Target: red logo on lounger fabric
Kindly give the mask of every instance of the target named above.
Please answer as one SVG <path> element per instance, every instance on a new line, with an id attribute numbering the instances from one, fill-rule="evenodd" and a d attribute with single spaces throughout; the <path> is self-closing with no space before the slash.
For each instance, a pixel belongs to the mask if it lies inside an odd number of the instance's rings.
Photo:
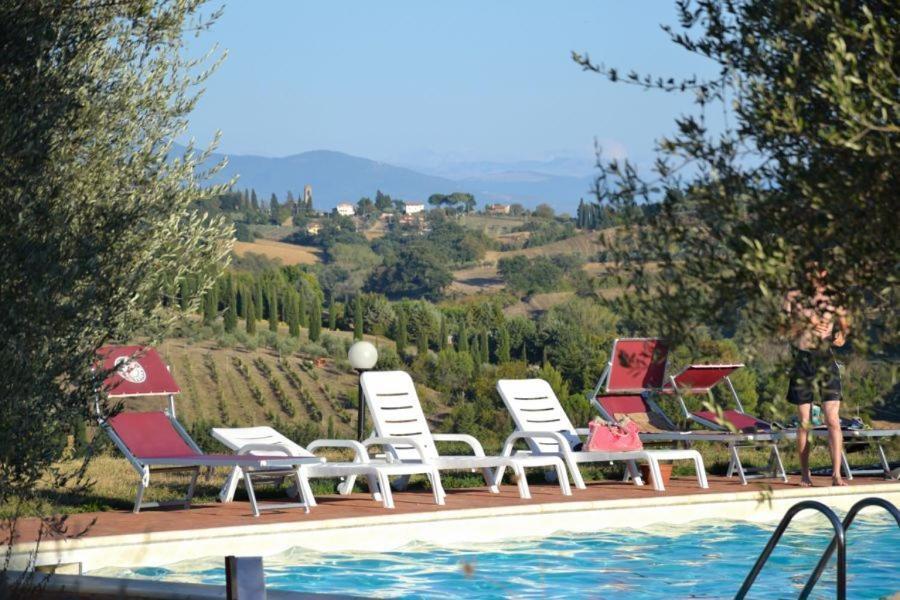
<path id="1" fill-rule="evenodd" d="M 127 381 L 134 383 L 142 383 L 146 381 L 147 377 L 146 372 L 137 360 L 129 360 L 127 357 L 121 356 L 115 359 L 115 364 L 117 371 L 121 377 Z"/>
<path id="2" fill-rule="evenodd" d="M 109 397 L 122 397 L 156 395 L 178 394 L 180 390 L 159 354 L 153 348 L 134 345 L 132 346 L 107 346 L 98 351 L 100 362 L 98 366 L 107 372 L 104 388 Z"/>

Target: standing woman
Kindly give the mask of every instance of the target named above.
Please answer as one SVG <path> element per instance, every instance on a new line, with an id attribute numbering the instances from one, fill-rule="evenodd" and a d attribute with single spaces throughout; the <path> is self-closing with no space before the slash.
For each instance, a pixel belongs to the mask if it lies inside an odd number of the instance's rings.
<path id="1" fill-rule="evenodd" d="M 797 439 L 801 470 L 801 487 L 812 486 L 809 464 L 809 436 L 811 409 L 816 389 L 820 395 L 828 431 L 832 462 L 832 486 L 847 486 L 841 475 L 843 440 L 839 414 L 842 391 L 841 374 L 832 348 L 843 346 L 849 333 L 849 319 L 845 308 L 833 306 L 825 281 L 827 271 L 820 270 L 811 276 L 815 291 L 812 299 L 804 298 L 799 291 L 790 292 L 785 301 L 785 307 L 790 323 L 789 331 L 794 359 L 787 398 L 789 402 L 797 406 L 800 425 L 797 434 Z"/>

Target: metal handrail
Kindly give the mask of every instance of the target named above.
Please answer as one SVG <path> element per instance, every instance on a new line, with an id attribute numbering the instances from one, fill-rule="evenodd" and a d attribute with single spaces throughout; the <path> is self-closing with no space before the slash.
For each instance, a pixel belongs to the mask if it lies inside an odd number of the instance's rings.
<path id="1" fill-rule="evenodd" d="M 835 532 L 832 542 L 836 545 L 838 551 L 837 564 L 837 600 L 846 600 L 846 552 L 844 528 L 840 520 L 832 509 L 820 502 L 812 500 L 806 500 L 798 503 L 791 507 L 784 516 L 734 598 L 738 600 L 743 600 L 791 521 L 798 513 L 809 509 L 818 511 L 828 518 Z"/>
<path id="2" fill-rule="evenodd" d="M 849 529 L 860 510 L 869 506 L 879 506 L 885 509 L 890 515 L 894 517 L 900 528 L 900 511 L 890 502 L 884 499 L 876 497 L 870 497 L 859 501 L 852 506 L 845 517 L 842 526 L 845 534 Z M 834 551 L 836 544 L 836 539 L 832 539 L 822 556 L 814 571 L 811 575 L 799 597 L 801 600 L 805 600 L 809 595 L 824 571 L 830 558 Z"/>

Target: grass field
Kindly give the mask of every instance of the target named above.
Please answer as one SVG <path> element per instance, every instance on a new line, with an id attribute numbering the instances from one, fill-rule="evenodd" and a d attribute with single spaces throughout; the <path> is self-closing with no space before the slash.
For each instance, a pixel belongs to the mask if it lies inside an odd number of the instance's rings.
<path id="1" fill-rule="evenodd" d="M 527 222 L 526 218 L 503 216 L 496 216 L 480 214 L 469 214 L 462 217 L 461 223 L 465 226 L 474 229 L 480 230 L 489 236 L 495 237 L 511 233 L 513 229 L 521 226 Z"/>
<path id="2" fill-rule="evenodd" d="M 281 261 L 283 265 L 314 264 L 321 261 L 321 251 L 317 248 L 285 243 L 267 239 L 259 239 L 254 242 L 235 242 L 234 251 L 238 256 L 243 256 L 248 253 L 260 254 L 268 258 Z"/>
<path id="3" fill-rule="evenodd" d="M 600 249 L 600 240 L 598 232 L 586 232 L 566 239 L 535 247 L 506 251 L 487 251 L 483 261 L 496 264 L 500 259 L 520 255 L 528 257 L 545 256 L 564 254 L 578 254 L 588 260 L 594 256 Z"/>

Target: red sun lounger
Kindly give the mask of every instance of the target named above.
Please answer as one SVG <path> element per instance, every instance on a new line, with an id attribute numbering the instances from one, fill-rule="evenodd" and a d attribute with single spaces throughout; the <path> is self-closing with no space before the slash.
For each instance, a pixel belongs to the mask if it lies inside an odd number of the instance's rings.
<path id="1" fill-rule="evenodd" d="M 158 353 L 152 348 L 136 346 L 109 346 L 99 350 L 100 368 L 108 374 L 98 394 L 95 409 L 100 426 L 109 436 L 140 476 L 133 512 L 137 513 L 142 508 L 176 505 L 188 508 L 192 499 L 200 469 L 204 467 L 240 467 L 246 475 L 244 481 L 254 516 L 259 516 L 261 510 L 302 506 L 308 513 L 309 508 L 306 503 L 272 504 L 261 505 L 257 503 L 251 479 L 254 472 L 276 468 L 285 469 L 299 478 L 298 468 L 304 464 L 323 462 L 321 458 L 297 457 L 289 458 L 204 454 L 176 419 L 174 397 L 180 390 Z M 191 472 L 191 479 L 186 495 L 182 500 L 164 503 L 142 503 L 143 495 L 150 482 L 151 473 L 174 471 Z M 123 412 L 109 418 L 102 416 L 99 400 L 101 392 L 114 399 L 141 396 L 168 396 L 168 411 L 136 412 Z"/>
<path id="2" fill-rule="evenodd" d="M 732 373 L 744 365 L 691 365 L 677 375 L 670 377 L 663 392 L 675 392 L 678 396 L 685 415 L 699 424 L 712 429 L 729 429 L 720 422 L 719 416 L 710 411 L 697 411 L 689 413 L 681 395 L 688 394 L 709 393 L 712 387 L 723 381 L 727 384 L 735 403 L 737 410 L 723 410 L 720 420 L 731 424 L 736 430 L 743 432 L 775 432 L 772 424 L 745 413 L 730 379 Z M 854 474 L 881 474 L 891 478 L 891 469 L 881 439 L 900 435 L 900 429 L 861 429 L 843 428 L 845 446 L 866 445 L 876 445 L 880 464 L 877 468 L 852 468 L 845 450 L 842 456 L 842 466 L 847 479 L 852 479 Z M 777 435 L 784 439 L 796 439 L 796 430 L 779 428 Z M 817 428 L 812 430 L 812 435 L 819 437 L 827 437 L 828 433 L 826 428 Z"/>
<path id="3" fill-rule="evenodd" d="M 770 475 L 787 479 L 776 444 L 782 437 L 770 424 L 745 413 L 735 392 L 737 410 L 725 410 L 722 417 L 734 423 L 737 433 L 720 424 L 712 411 L 689 412 L 679 394 L 683 410 L 689 419 L 702 426 L 705 430 L 680 430 L 650 396 L 654 393 L 672 393 L 672 382 L 665 384 L 668 348 L 664 341 L 653 338 L 622 338 L 615 340 L 609 361 L 592 395 L 591 401 L 604 418 L 617 420 L 627 415 L 640 427 L 642 440 L 647 443 L 710 441 L 727 444 L 730 457 L 728 476 L 738 475 L 743 485 L 753 476 L 767 476 L 750 474 L 741 463 L 739 452 L 740 447 L 764 444 L 771 447 L 769 466 Z M 678 385 L 690 386 L 692 393 L 706 391 L 721 381 L 726 381 L 734 394 L 728 375 L 741 365 L 693 366 L 676 376 Z"/>

